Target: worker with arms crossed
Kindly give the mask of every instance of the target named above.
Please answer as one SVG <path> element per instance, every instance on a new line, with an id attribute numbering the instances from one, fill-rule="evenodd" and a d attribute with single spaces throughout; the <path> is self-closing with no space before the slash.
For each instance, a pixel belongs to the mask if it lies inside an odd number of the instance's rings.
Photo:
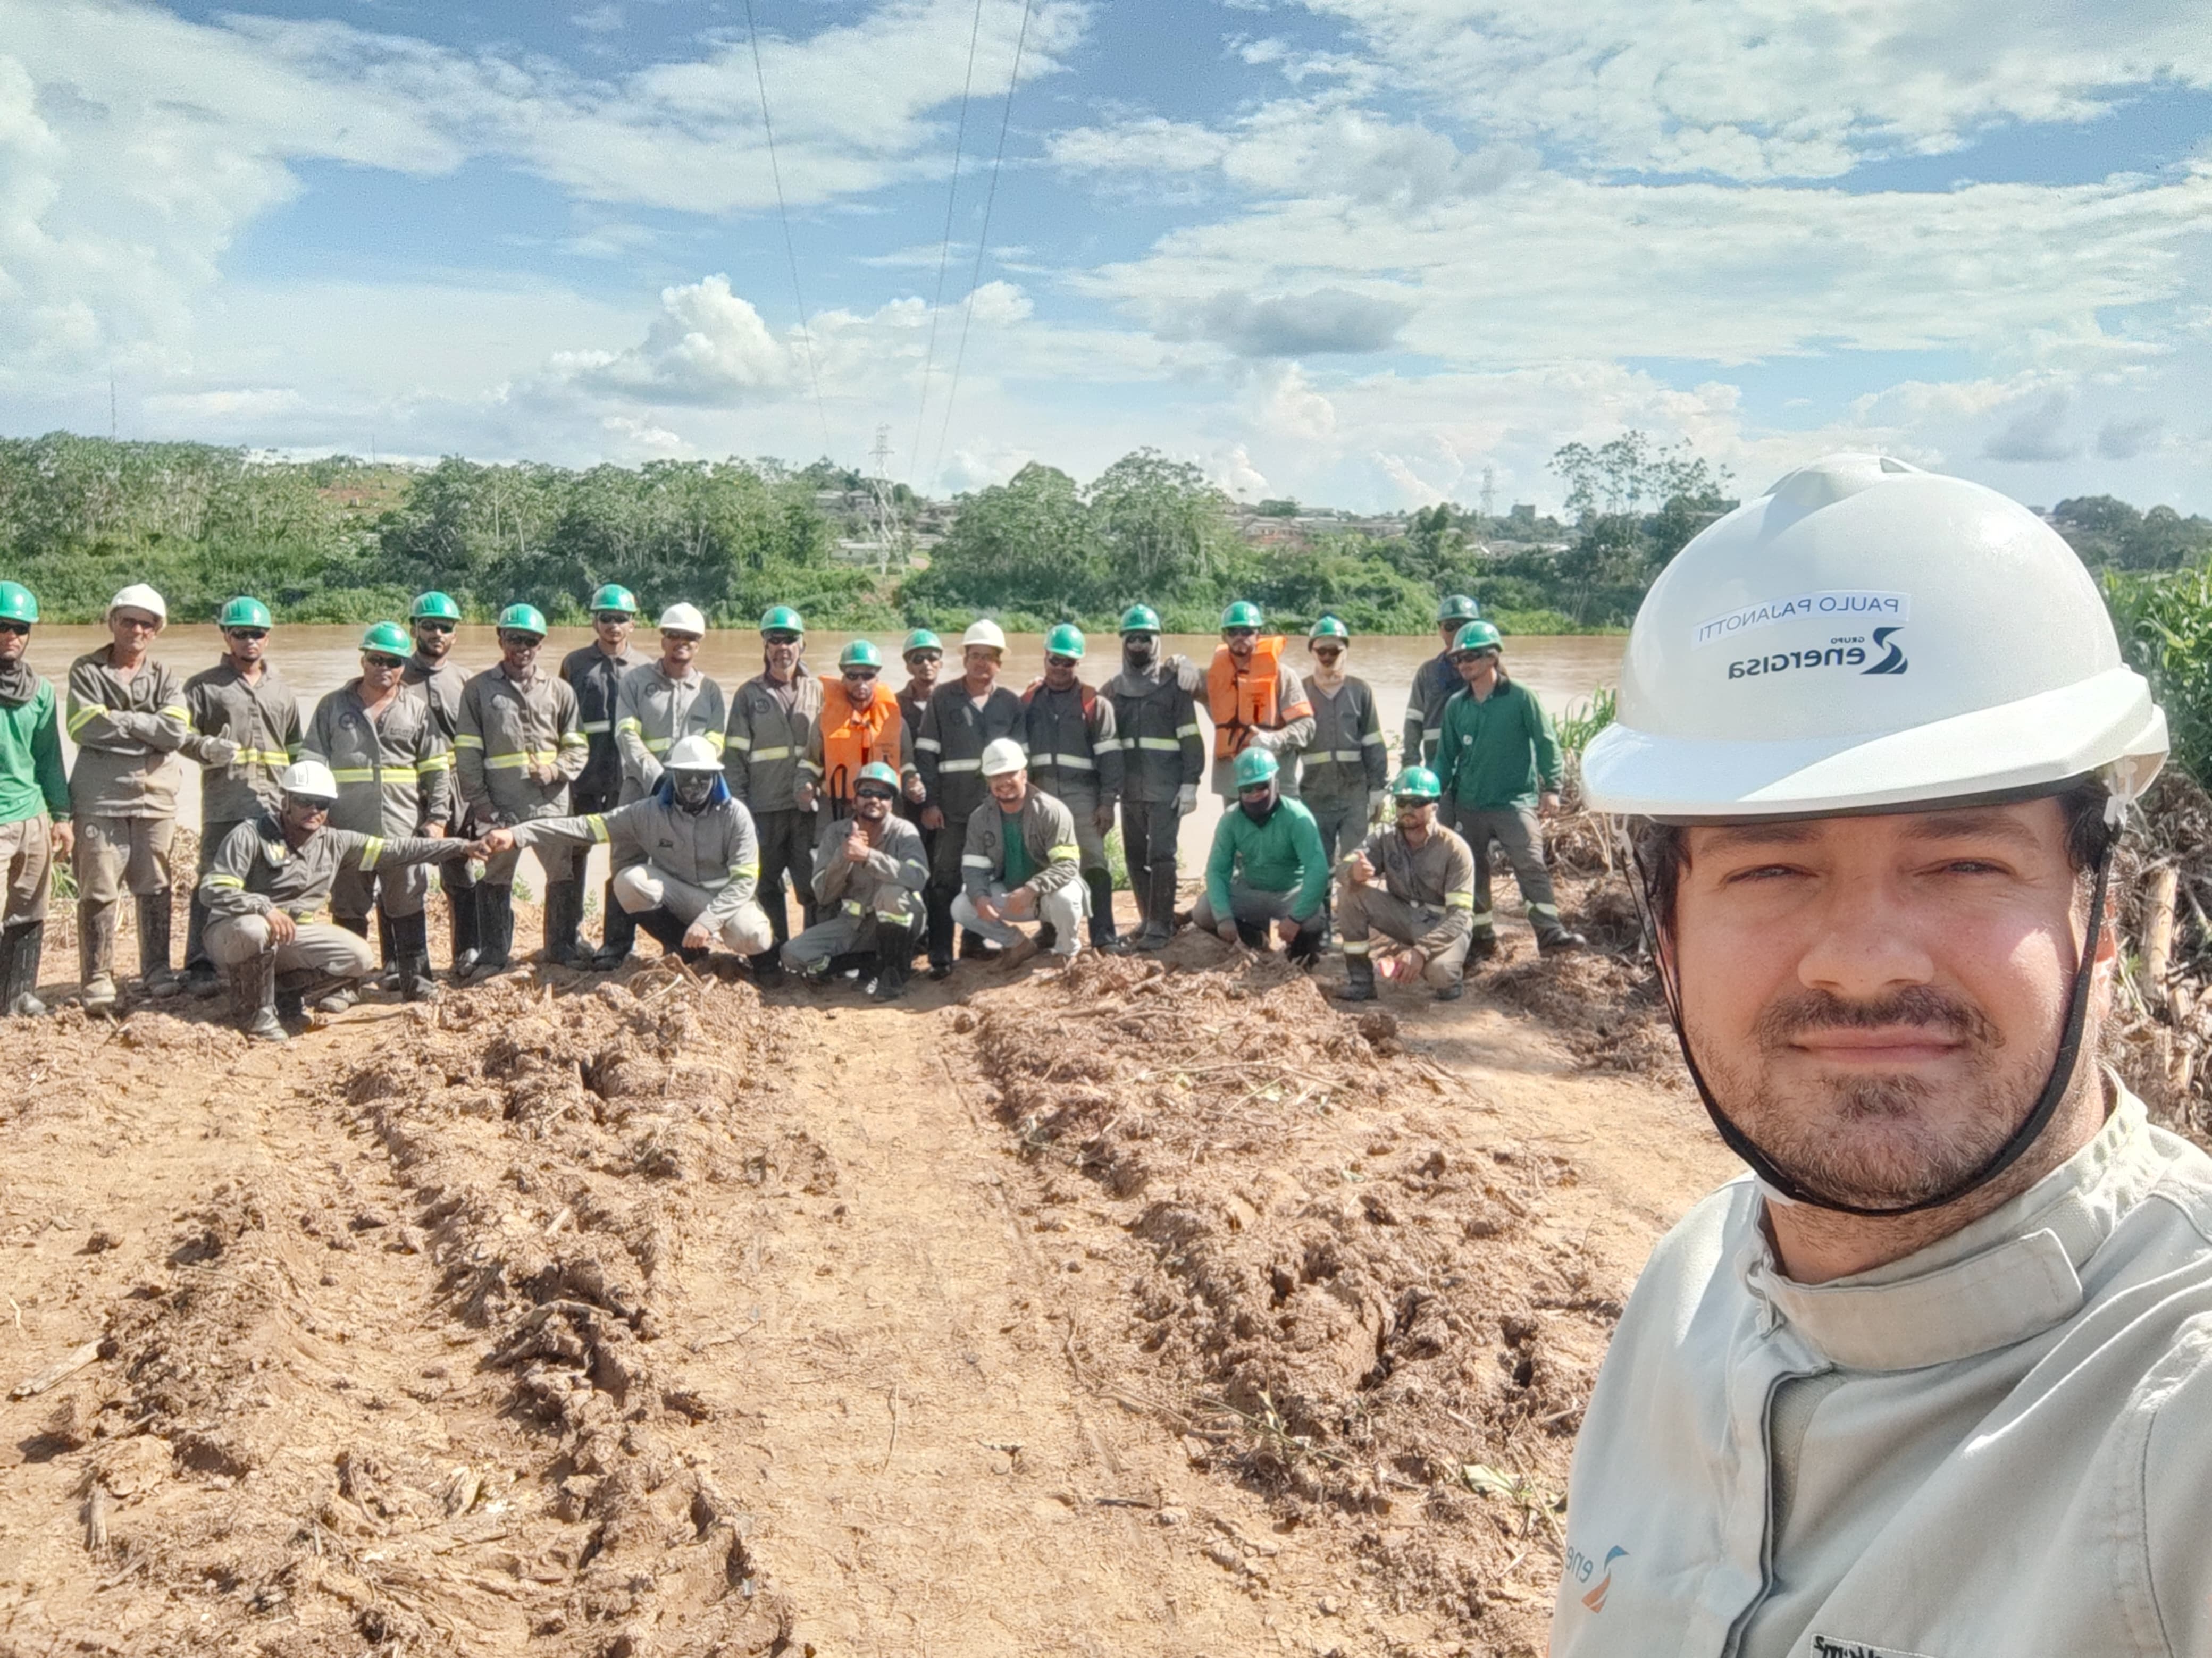
<path id="1" fill-rule="evenodd" d="M 1613 1334 L 1577 1446 L 1551 1650 L 1560 1658 L 1655 1653 L 1787 1658 L 2212 1653 L 2212 1552 L 2205 1547 L 2204 1500 L 2212 1469 L 2212 1159 L 2148 1123 L 2144 1107 L 2101 1062 L 2118 965 L 2112 878 L 2118 827 L 2166 757 L 2166 723 L 2143 680 L 2124 665 L 2103 600 L 2071 549 L 2032 512 L 1984 488 L 1872 455 L 1840 455 L 1801 469 L 1706 530 L 1668 566 L 1642 604 L 1626 651 L 1617 723 L 1591 743 L 1583 774 L 1594 808 L 1629 817 L 1660 979 L 1691 1077 L 1723 1139 L 1752 1170 L 1702 1202 L 1656 1248 Z"/>

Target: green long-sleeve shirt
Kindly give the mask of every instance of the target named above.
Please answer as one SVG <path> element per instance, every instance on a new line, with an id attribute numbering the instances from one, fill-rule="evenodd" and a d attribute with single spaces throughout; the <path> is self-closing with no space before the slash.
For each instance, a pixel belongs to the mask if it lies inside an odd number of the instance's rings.
<path id="1" fill-rule="evenodd" d="M 1444 707 L 1436 763 L 1443 797 L 1462 805 L 1484 809 L 1534 806 L 1540 792 L 1558 792 L 1562 781 L 1562 756 L 1550 721 L 1533 693 L 1514 681 L 1500 677 L 1487 697 L 1479 701 L 1463 688 Z"/>
<path id="2" fill-rule="evenodd" d="M 1207 894 L 1215 914 L 1224 918 L 1232 914 L 1231 880 L 1238 875 L 1248 888 L 1273 892 L 1297 891 L 1291 909 L 1292 919 L 1304 923 L 1322 907 L 1332 871 L 1313 814 L 1297 800 L 1280 799 L 1265 823 L 1255 823 L 1237 805 L 1231 805 L 1218 825 L 1206 868 Z"/>
<path id="3" fill-rule="evenodd" d="M 26 821 L 45 814 L 58 822 L 70 817 L 70 800 L 64 767 L 56 693 L 51 683 L 40 677 L 29 700 L 18 703 L 0 702 L 0 825 Z"/>

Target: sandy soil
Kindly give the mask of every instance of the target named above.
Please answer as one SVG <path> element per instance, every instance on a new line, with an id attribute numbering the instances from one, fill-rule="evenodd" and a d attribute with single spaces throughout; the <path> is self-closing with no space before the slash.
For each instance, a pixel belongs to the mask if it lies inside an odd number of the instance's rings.
<path id="1" fill-rule="evenodd" d="M 1619 1303 L 1657 1233 L 1730 1170 L 1689 1096 L 1638 1072 L 1603 1073 L 1521 1005 L 1386 992 L 1389 1018 L 1352 1019 L 1297 976 L 1194 938 L 1161 963 L 1105 960 L 1067 974 L 974 966 L 888 1010 L 858 996 L 700 981 L 657 963 L 613 984 L 524 973 L 420 1010 L 366 1005 L 279 1050 L 249 1047 L 197 1005 L 91 1026 L 73 1011 L 19 1031 L 17 1093 L 0 1108 L 0 1387 L 27 1380 L 88 1345 L 97 1357 L 37 1394 L 0 1403 L 0 1653 L 547 1654 L 1388 1654 L 1541 1651 L 1571 1430 Z"/>

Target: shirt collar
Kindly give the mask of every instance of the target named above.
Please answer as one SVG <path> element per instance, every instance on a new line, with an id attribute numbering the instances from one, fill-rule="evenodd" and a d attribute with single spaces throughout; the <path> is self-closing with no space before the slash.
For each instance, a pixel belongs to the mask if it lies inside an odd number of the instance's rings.
<path id="1" fill-rule="evenodd" d="M 2124 1216 L 2149 1191 L 2164 1165 L 2151 1141 L 2144 1105 L 2113 1078 L 2118 1103 L 2096 1136 L 2069 1161 L 1998 1209 L 1901 1260 L 1818 1285 L 1802 1284 L 1784 1276 L 1759 1224 L 1756 1202 L 1744 1205 L 1747 1237 L 1741 1265 L 1746 1288 L 1816 1351 L 1840 1366 L 1875 1371 L 1912 1369 L 1966 1358 L 2033 1337 L 2076 1315 L 2086 1300 L 2080 1273 Z"/>

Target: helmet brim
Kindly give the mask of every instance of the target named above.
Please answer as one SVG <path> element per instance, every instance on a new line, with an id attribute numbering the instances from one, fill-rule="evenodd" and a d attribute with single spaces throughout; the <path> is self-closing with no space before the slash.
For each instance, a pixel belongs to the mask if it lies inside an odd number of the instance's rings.
<path id="1" fill-rule="evenodd" d="M 2048 792 L 2084 777 L 2108 774 L 2128 797 L 2140 796 L 2161 768 L 2169 745 L 2166 720 L 2146 682 L 2132 670 L 2117 666 L 2075 685 L 1903 730 L 1789 741 L 1755 742 L 1659 736 L 1617 722 L 1594 738 L 1583 760 L 1583 795 L 1592 809 L 1680 823 L 1823 817 L 1919 809 Z"/>

